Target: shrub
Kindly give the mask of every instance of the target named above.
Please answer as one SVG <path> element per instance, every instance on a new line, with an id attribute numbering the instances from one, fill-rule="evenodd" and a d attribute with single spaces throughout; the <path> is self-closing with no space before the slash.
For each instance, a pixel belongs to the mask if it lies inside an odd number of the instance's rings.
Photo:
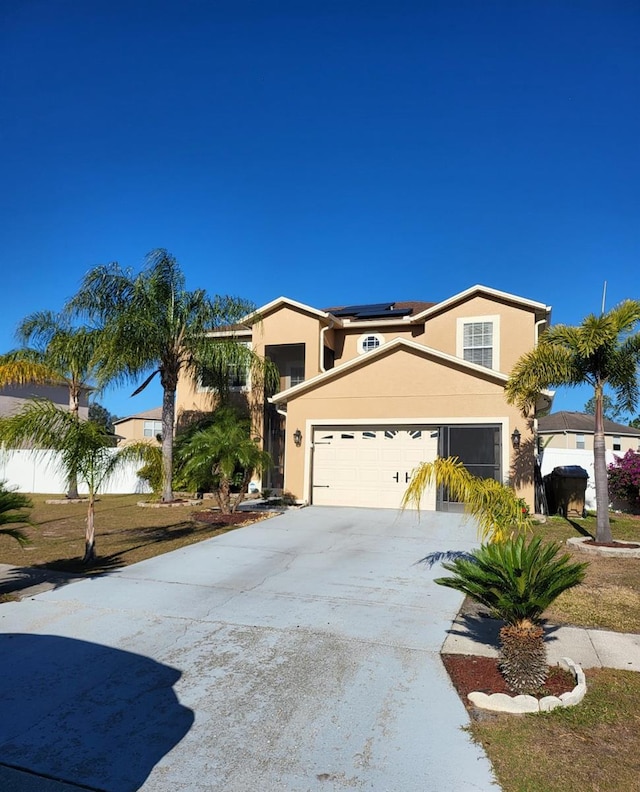
<path id="1" fill-rule="evenodd" d="M 629 449 L 623 457 L 616 457 L 615 461 L 608 467 L 609 491 L 611 495 L 623 500 L 627 500 L 630 505 L 636 506 L 640 505 L 640 454 Z"/>

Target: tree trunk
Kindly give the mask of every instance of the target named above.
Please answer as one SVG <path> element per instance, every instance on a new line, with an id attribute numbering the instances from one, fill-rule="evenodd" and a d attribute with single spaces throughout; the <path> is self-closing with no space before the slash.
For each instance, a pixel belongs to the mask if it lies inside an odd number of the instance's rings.
<path id="1" fill-rule="evenodd" d="M 68 489 L 66 495 L 68 499 L 79 499 L 77 476 L 77 472 L 75 469 L 71 469 L 69 474 L 68 485 Z M 70 386 L 69 393 L 69 409 L 72 415 L 79 421 L 79 394 L 76 388 Z"/>
<path id="2" fill-rule="evenodd" d="M 218 487 L 218 498 L 221 511 L 222 514 L 231 514 L 230 497 L 230 480 L 223 475 L 220 475 Z"/>
<path id="3" fill-rule="evenodd" d="M 95 560 L 95 539 L 94 516 L 94 495 L 90 491 L 89 498 L 89 502 L 85 538 L 85 553 L 82 562 L 85 564 L 92 564 Z"/>
<path id="4" fill-rule="evenodd" d="M 234 504 L 232 508 L 232 512 L 235 513 L 240 505 L 243 501 L 248 490 L 248 486 L 250 481 L 253 470 L 249 469 L 248 471 L 245 470 L 240 488 L 238 493 Z"/>
<path id="5" fill-rule="evenodd" d="M 609 504 L 608 481 L 606 462 L 604 427 L 603 422 L 603 392 L 602 385 L 598 384 L 595 389 L 595 416 L 594 439 L 594 472 L 596 495 L 596 511 L 597 515 L 596 542 L 608 543 L 612 541 L 609 516 Z"/>
<path id="6" fill-rule="evenodd" d="M 163 389 L 162 422 L 162 451 L 163 473 L 163 483 L 162 502 L 170 502 L 174 500 L 172 485 L 173 459 L 173 434 L 175 411 L 175 386 L 165 385 Z"/>
<path id="7" fill-rule="evenodd" d="M 548 671 L 543 628 L 526 621 L 516 625 L 506 625 L 500 629 L 500 669 L 510 689 L 517 694 L 535 694 L 546 681 Z"/>

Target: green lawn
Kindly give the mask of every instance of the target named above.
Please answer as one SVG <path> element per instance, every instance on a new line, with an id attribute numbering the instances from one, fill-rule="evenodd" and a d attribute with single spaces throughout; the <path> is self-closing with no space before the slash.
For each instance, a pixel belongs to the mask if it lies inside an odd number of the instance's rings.
<path id="1" fill-rule="evenodd" d="M 111 495 L 101 496 L 95 507 L 96 545 L 97 560 L 95 565 L 87 568 L 80 563 L 84 550 L 84 537 L 87 508 L 81 503 L 46 504 L 45 500 L 57 496 L 34 495 L 31 517 L 35 524 L 24 529 L 31 543 L 25 548 L 9 537 L 0 536 L 0 562 L 17 566 L 41 567 L 70 572 L 93 573 L 121 567 L 233 530 L 235 526 L 217 526 L 193 519 L 198 512 L 214 505 L 210 499 L 195 507 L 187 505 L 170 508 L 143 508 L 136 505 L 142 498 L 138 495 Z"/>

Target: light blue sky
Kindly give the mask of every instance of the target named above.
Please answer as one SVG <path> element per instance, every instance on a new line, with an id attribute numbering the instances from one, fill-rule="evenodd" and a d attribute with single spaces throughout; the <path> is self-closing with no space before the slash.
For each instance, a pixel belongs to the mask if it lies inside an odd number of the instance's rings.
<path id="1" fill-rule="evenodd" d="M 274 1 L 6 0 L 0 5 L 0 132 L 3 153 L 0 222 L 0 256 L 4 299 L 0 323 L 0 349 L 10 349 L 17 320 L 36 309 L 58 309 L 92 265 L 113 261 L 139 268 L 148 250 L 165 246 L 179 259 L 191 287 L 238 295 L 261 305 L 282 294 L 315 306 L 411 299 L 439 301 L 478 282 L 553 305 L 553 321 L 573 323 L 600 308 L 605 278 L 608 308 L 626 297 L 637 297 L 640 244 L 640 6 L 632 1 L 452 0 L 437 2 Z M 103 404 L 121 416 L 160 404 L 158 389 L 128 399 L 133 388 L 105 394 Z M 554 409 L 581 409 L 589 394 L 558 393 Z"/>

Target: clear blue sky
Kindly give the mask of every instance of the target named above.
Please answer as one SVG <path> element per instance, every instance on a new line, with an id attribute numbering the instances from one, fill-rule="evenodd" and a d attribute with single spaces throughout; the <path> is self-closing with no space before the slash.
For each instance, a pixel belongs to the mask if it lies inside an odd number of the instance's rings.
<path id="1" fill-rule="evenodd" d="M 179 259 L 191 287 L 241 296 L 261 305 L 282 294 L 316 306 L 397 299 L 441 300 L 478 282 L 553 305 L 553 321 L 573 323 L 600 309 L 604 279 L 608 281 L 607 306 L 638 295 L 640 252 L 640 10 L 637 0 L 447 0 L 412 2 L 405 0 L 218 0 L 2 0 L 0 7 L 0 139 L 2 145 L 0 235 L 3 307 L 0 316 L 0 350 L 11 349 L 16 322 L 34 309 L 59 309 L 91 266 L 112 261 L 138 268 L 149 250 L 164 246 Z M 125 416 L 161 403 L 158 389 L 129 399 L 132 388 L 106 394 L 101 401 L 113 412 Z M 589 393 L 557 395 L 554 409 L 581 409 Z"/>

